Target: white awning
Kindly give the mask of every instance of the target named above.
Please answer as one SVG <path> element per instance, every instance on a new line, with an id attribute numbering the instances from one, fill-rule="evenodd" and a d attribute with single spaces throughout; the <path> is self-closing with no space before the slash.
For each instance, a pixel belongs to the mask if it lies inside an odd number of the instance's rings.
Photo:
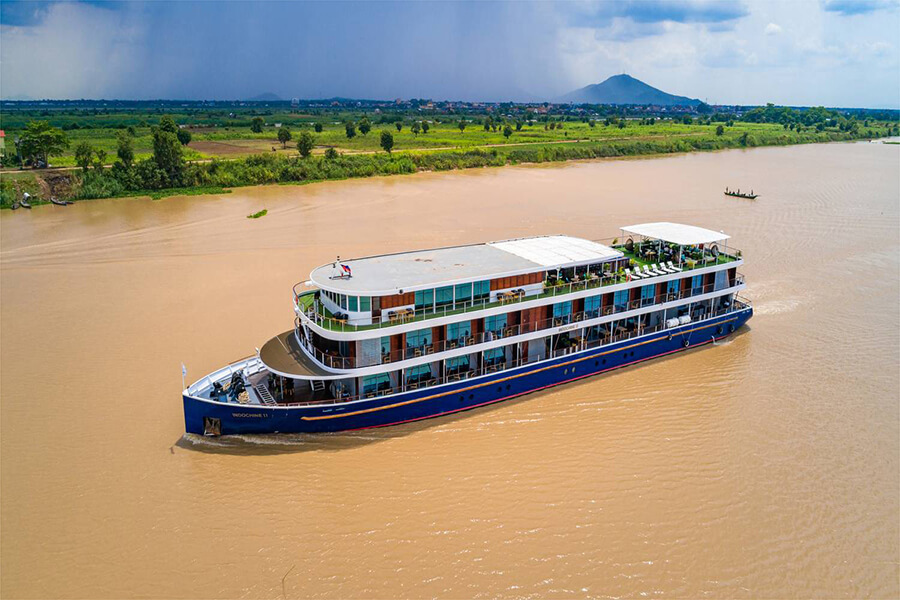
<path id="1" fill-rule="evenodd" d="M 580 265 L 607 261 L 624 256 L 621 252 L 607 246 L 588 240 L 561 235 L 524 238 L 490 243 L 489 245 L 520 257 L 544 267 L 570 266 L 576 264 Z"/>
<path id="2" fill-rule="evenodd" d="M 661 240 L 680 245 L 689 245 L 708 244 L 728 239 L 731 237 L 724 233 L 689 225 L 665 222 L 658 222 L 622 227 L 624 232 L 649 238 Z"/>

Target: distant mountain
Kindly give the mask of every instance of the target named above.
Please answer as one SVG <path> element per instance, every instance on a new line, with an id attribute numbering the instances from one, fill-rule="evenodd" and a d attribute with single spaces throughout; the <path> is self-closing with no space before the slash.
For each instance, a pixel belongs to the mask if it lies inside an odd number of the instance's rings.
<path id="1" fill-rule="evenodd" d="M 559 99 L 560 102 L 595 104 L 627 104 L 677 106 L 694 106 L 700 104 L 700 100 L 666 93 L 626 74 L 611 76 L 601 83 L 587 86 L 569 93 Z"/>
<path id="2" fill-rule="evenodd" d="M 280 101 L 282 100 L 278 95 L 268 92 L 246 99 L 246 101 L 260 102 L 269 101 Z"/>

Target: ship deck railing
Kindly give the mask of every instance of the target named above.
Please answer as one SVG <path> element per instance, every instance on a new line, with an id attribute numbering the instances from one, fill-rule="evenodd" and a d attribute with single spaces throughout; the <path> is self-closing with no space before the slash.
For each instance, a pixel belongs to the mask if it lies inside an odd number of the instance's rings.
<path id="1" fill-rule="evenodd" d="M 545 357 L 528 357 L 486 365 L 482 367 L 397 386 L 385 387 L 376 391 L 354 395 L 347 395 L 337 399 L 332 399 L 303 402 L 278 403 L 278 407 L 297 407 L 315 405 L 340 404 L 394 394 L 402 393 L 470 379 L 557 358 L 574 353 L 610 345 L 670 329 L 664 322 L 656 326 L 639 328 L 616 332 L 606 337 L 582 338 L 572 345 L 555 348 Z M 747 309 L 751 306 L 750 301 L 736 294 L 729 306 L 711 311 L 699 318 L 690 320 L 690 324 L 699 323 L 731 313 Z M 561 339 L 569 339 L 561 336 L 557 341 Z"/>
<path id="2" fill-rule="evenodd" d="M 644 298 L 639 297 L 621 304 L 611 304 L 584 311 L 580 311 L 539 320 L 506 326 L 499 329 L 475 333 L 468 333 L 458 338 L 439 341 L 381 353 L 380 358 L 363 359 L 356 357 L 344 357 L 315 347 L 309 339 L 301 335 L 298 336 L 306 351 L 325 367 L 337 370 L 347 370 L 393 363 L 501 339 L 582 322 L 598 318 L 650 307 L 651 311 L 653 306 L 704 295 L 717 291 L 726 291 L 744 283 L 744 276 L 739 273 L 725 286 L 717 288 L 715 283 L 705 285 L 694 288 L 664 293 Z M 295 328 L 299 330 L 299 319 L 295 324 Z"/>
<path id="3" fill-rule="evenodd" d="M 550 297 L 563 296 L 577 292 L 627 283 L 629 279 L 623 269 L 614 273 L 594 273 L 569 282 L 549 276 L 542 289 L 508 294 L 503 299 L 473 301 L 432 309 L 410 309 L 406 312 L 391 314 L 389 309 L 383 309 L 384 316 L 373 317 L 365 323 L 356 323 L 344 318 L 338 318 L 315 297 L 317 290 L 298 291 L 298 287 L 310 284 L 302 281 L 294 286 L 294 299 L 297 306 L 303 313 L 321 327 L 332 331 L 349 332 L 377 329 L 482 310 Z M 687 275 L 690 271 L 740 260 L 740 252 L 729 248 L 734 254 L 719 253 L 715 255 L 707 254 L 700 260 L 687 259 L 677 267 Z M 656 264 L 634 251 L 628 253 L 623 246 L 618 248 L 637 267 Z M 650 277 L 639 280 L 649 283 L 654 279 Z"/>

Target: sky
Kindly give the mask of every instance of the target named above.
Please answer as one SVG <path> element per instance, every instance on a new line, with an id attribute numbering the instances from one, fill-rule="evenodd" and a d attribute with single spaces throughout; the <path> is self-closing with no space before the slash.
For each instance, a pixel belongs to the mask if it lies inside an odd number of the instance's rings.
<path id="1" fill-rule="evenodd" d="M 0 97 L 7 99 L 245 99 L 265 93 L 308 99 L 339 97 L 375 99 L 414 98 L 485 101 L 551 101 L 573 90 L 625 72 L 667 92 L 721 104 L 823 105 L 837 107 L 900 108 L 900 0 L 803 0 L 761 1 L 659 0 L 543 2 L 173 2 L 71 2 L 0 0 Z"/>

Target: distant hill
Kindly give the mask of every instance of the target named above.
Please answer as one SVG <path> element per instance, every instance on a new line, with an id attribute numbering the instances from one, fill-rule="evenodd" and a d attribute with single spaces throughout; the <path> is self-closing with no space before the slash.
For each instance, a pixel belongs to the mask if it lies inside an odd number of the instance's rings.
<path id="1" fill-rule="evenodd" d="M 276 101 L 280 101 L 282 100 L 278 95 L 268 92 L 246 99 L 246 101 L 260 102 L 269 101 L 271 102 Z"/>
<path id="2" fill-rule="evenodd" d="M 611 76 L 601 83 L 587 86 L 569 93 L 559 99 L 560 102 L 595 104 L 629 104 L 674 106 L 672 105 L 693 106 L 700 104 L 700 100 L 666 93 L 626 74 Z"/>

